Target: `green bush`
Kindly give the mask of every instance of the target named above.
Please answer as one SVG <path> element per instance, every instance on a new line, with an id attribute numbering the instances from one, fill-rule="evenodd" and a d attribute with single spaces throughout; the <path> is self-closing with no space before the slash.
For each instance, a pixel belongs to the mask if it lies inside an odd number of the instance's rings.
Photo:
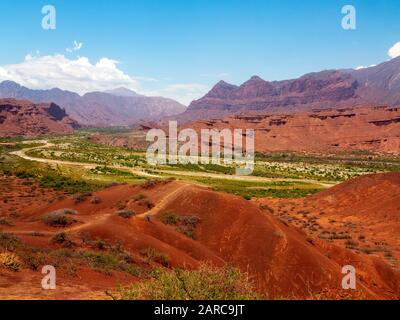
<path id="1" fill-rule="evenodd" d="M 173 225 L 177 225 L 180 220 L 180 216 L 171 211 L 167 211 L 167 212 L 162 213 L 160 217 L 162 223 L 163 222 L 164 224 Z"/>
<path id="2" fill-rule="evenodd" d="M 172 271 L 164 269 L 157 269 L 153 274 L 153 278 L 147 281 L 136 283 L 126 288 L 120 287 L 118 290 L 119 298 L 125 300 L 250 300 L 261 299 L 261 296 L 255 292 L 254 288 L 247 275 L 235 268 L 230 266 L 219 268 L 206 265 L 202 265 L 199 270 L 189 270 L 175 269 Z"/>
<path id="3" fill-rule="evenodd" d="M 135 212 L 131 210 L 119 210 L 121 211 L 117 211 L 117 214 L 121 217 L 126 219 L 130 218 L 135 215 Z"/>
<path id="4" fill-rule="evenodd" d="M 196 238 L 195 229 L 200 221 L 200 218 L 196 216 L 180 216 L 171 211 L 168 211 L 161 214 L 160 219 L 164 224 L 176 226 L 176 230 L 181 233 L 190 238 L 195 240 Z"/>
<path id="5" fill-rule="evenodd" d="M 62 232 L 54 235 L 54 236 L 50 238 L 50 242 L 53 243 L 61 244 L 65 243 L 68 239 L 66 233 Z"/>
<path id="6" fill-rule="evenodd" d="M 16 272 L 20 271 L 22 267 L 22 263 L 20 259 L 16 254 L 7 252 L 5 253 L 0 253 L 0 266 L 2 266 L 12 271 Z"/>
<path id="7" fill-rule="evenodd" d="M 12 234 L 8 233 L 4 233 L 0 231 L 0 248 L 7 250 L 11 250 L 12 251 L 16 249 L 21 246 L 21 242 L 19 238 Z"/>
<path id="8" fill-rule="evenodd" d="M 140 253 L 146 257 L 148 262 L 155 262 L 160 264 L 165 267 L 169 267 L 170 265 L 170 260 L 169 256 L 156 250 L 156 249 L 150 247 L 140 251 L 142 252 Z"/>
<path id="9" fill-rule="evenodd" d="M 84 201 L 89 197 L 93 195 L 89 192 L 84 192 L 86 193 L 78 193 L 73 195 L 72 197 L 74 201 L 76 204 L 80 203 Z"/>
<path id="10" fill-rule="evenodd" d="M 61 212 L 53 212 L 44 216 L 42 219 L 45 224 L 56 227 L 65 227 L 72 224 L 72 223 L 76 222 L 75 220 L 70 218 L 66 215 Z"/>

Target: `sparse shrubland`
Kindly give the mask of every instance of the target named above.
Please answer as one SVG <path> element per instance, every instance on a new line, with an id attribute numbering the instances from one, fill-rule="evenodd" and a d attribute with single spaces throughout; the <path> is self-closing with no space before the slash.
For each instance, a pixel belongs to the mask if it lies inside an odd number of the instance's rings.
<path id="1" fill-rule="evenodd" d="M 61 212 L 55 211 L 57 212 L 52 212 L 47 214 L 42 217 L 43 222 L 48 225 L 50 226 L 57 227 L 65 227 L 70 225 L 77 221 L 71 218 L 67 215 Z"/>
<path id="2" fill-rule="evenodd" d="M 120 287 L 118 290 L 118 298 L 125 300 L 248 300 L 261 299 L 261 295 L 257 294 L 248 276 L 232 266 L 227 266 L 220 268 L 204 264 L 197 270 L 188 270 L 176 269 L 172 270 L 160 269 L 155 270 L 152 274 L 152 279 L 134 284 L 128 287 Z"/>
<path id="3" fill-rule="evenodd" d="M 200 221 L 199 217 L 191 215 L 192 216 L 178 215 L 171 211 L 167 211 L 161 214 L 160 219 L 164 224 L 171 225 L 175 226 L 177 231 L 192 239 L 196 239 L 195 229 Z"/>

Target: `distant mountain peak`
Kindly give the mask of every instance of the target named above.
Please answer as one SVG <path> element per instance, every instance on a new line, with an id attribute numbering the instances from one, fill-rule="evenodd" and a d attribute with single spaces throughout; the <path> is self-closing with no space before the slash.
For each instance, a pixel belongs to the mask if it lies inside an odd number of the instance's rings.
<path id="1" fill-rule="evenodd" d="M 110 90 L 103 91 L 106 93 L 111 94 L 116 96 L 125 97 L 139 97 L 143 96 L 132 90 L 124 87 L 121 87 Z"/>
<path id="2" fill-rule="evenodd" d="M 161 97 L 148 97 L 140 95 L 133 91 L 126 88 L 118 88 L 107 92 L 95 92 L 87 93 L 82 96 L 76 93 L 62 90 L 58 88 L 37 90 L 27 88 L 11 81 L 0 82 L 0 98 L 11 98 L 28 100 L 37 103 L 45 102 L 49 103 L 53 102 L 65 109 L 69 116 L 82 124 L 87 125 L 100 126 L 123 125 L 135 123 L 141 119 L 152 120 L 181 113 L 185 111 L 186 107 L 174 100 Z"/>
<path id="3" fill-rule="evenodd" d="M 9 80 L 4 80 L 6 81 L 0 82 L 0 86 L 4 87 L 13 88 L 22 88 L 20 87 L 22 86 L 17 83 L 13 81 Z"/>
<path id="4" fill-rule="evenodd" d="M 265 80 L 264 80 L 260 77 L 256 75 L 252 76 L 249 80 L 250 81 L 261 81 L 265 82 Z"/>

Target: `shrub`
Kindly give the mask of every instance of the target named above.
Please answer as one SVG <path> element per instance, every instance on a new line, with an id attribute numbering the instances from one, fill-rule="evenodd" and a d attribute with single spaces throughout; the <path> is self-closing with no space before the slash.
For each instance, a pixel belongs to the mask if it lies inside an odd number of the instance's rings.
<path id="1" fill-rule="evenodd" d="M 63 232 L 55 234 L 52 238 L 51 236 L 50 242 L 52 243 L 56 243 L 61 244 L 68 240 L 68 238 L 66 234 L 66 233 Z"/>
<path id="2" fill-rule="evenodd" d="M 181 216 L 180 219 L 180 223 L 187 226 L 196 227 L 199 222 L 200 222 L 200 218 L 196 216 Z"/>
<path id="3" fill-rule="evenodd" d="M 12 253 L 0 253 L 0 266 L 2 266 L 12 271 L 17 272 L 21 270 L 22 264 L 21 260 L 19 258 L 16 254 Z"/>
<path id="4" fill-rule="evenodd" d="M 65 227 L 72 224 L 72 223 L 77 222 L 66 215 L 60 212 L 53 212 L 46 215 L 42 218 L 44 223 L 55 227 Z"/>
<path id="5" fill-rule="evenodd" d="M 2 248 L 6 250 L 14 250 L 20 246 L 21 244 L 21 242 L 19 238 L 12 234 L 8 233 L 4 233 L 0 231 L 0 248 Z"/>
<path id="6" fill-rule="evenodd" d="M 76 204 L 80 203 L 84 201 L 93 194 L 89 192 L 84 192 L 86 193 L 78 193 L 73 195 L 72 197 L 74 201 Z"/>
<path id="7" fill-rule="evenodd" d="M 162 182 L 160 181 L 162 180 L 158 180 L 154 179 L 156 180 L 149 180 L 142 184 L 141 187 L 145 189 L 149 189 L 153 188 Z"/>
<path id="8" fill-rule="evenodd" d="M 200 218 L 196 216 L 180 216 L 171 211 L 167 211 L 162 214 L 160 218 L 163 223 L 169 225 L 175 225 L 177 231 L 192 239 L 196 239 L 195 231 L 196 225 L 200 222 Z"/>
<path id="9" fill-rule="evenodd" d="M 177 227 L 176 230 L 187 237 L 192 239 L 195 240 L 196 240 L 196 235 L 193 228 L 189 226 L 183 225 L 181 225 Z"/>
<path id="10" fill-rule="evenodd" d="M 346 248 L 350 249 L 354 249 L 356 247 L 356 243 L 354 241 L 350 240 L 346 241 L 345 244 Z"/>
<path id="11" fill-rule="evenodd" d="M 41 255 L 38 255 L 34 253 L 29 252 L 22 254 L 22 259 L 25 266 L 34 271 L 37 271 L 42 264 L 43 264 L 43 260 Z"/>
<path id="12" fill-rule="evenodd" d="M 272 208 L 265 204 L 262 204 L 261 206 L 260 204 L 260 208 L 264 210 L 269 211 L 272 215 L 274 212 L 274 210 Z"/>
<path id="13" fill-rule="evenodd" d="M 89 262 L 93 268 L 98 270 L 109 274 L 111 270 L 121 271 L 135 276 L 141 278 L 146 276 L 145 270 L 140 267 L 136 265 L 131 264 L 132 259 L 129 255 L 125 253 L 105 252 L 84 252 L 80 254 L 84 258 L 89 261 Z"/>
<path id="14" fill-rule="evenodd" d="M 314 244 L 314 242 L 313 238 L 309 236 L 310 237 L 305 238 L 307 239 L 305 240 L 311 244 Z"/>
<path id="15" fill-rule="evenodd" d="M 7 219 L 3 217 L 0 217 L 0 225 L 6 225 L 10 226 L 11 224 L 11 222 Z"/>
<path id="16" fill-rule="evenodd" d="M 170 265 L 170 260 L 169 256 L 156 250 L 156 249 L 149 247 L 150 248 L 143 249 L 140 253 L 146 257 L 148 262 L 155 262 L 160 264 L 165 267 L 169 267 Z"/>
<path id="17" fill-rule="evenodd" d="M 151 209 L 155 206 L 153 202 L 151 200 L 147 199 L 145 200 L 143 200 L 144 205 L 149 209 Z"/>
<path id="18" fill-rule="evenodd" d="M 121 217 L 126 219 L 130 218 L 135 215 L 135 212 L 131 210 L 119 210 L 121 211 L 117 211 L 117 214 Z"/>
<path id="19" fill-rule="evenodd" d="M 94 204 L 100 204 L 101 202 L 101 201 L 100 197 L 96 196 L 93 196 L 91 200 L 91 203 Z"/>
<path id="20" fill-rule="evenodd" d="M 67 215 L 76 215 L 79 213 L 75 210 L 67 208 L 62 208 L 64 209 L 60 209 L 52 212 L 53 213 L 57 213 Z"/>
<path id="21" fill-rule="evenodd" d="M 134 197 L 135 202 L 136 201 L 142 200 L 147 198 L 146 195 L 145 195 L 141 193 L 137 195 Z"/>
<path id="22" fill-rule="evenodd" d="M 235 268 L 230 266 L 219 268 L 206 265 L 202 265 L 199 270 L 188 270 L 176 269 L 172 271 L 163 269 L 159 269 L 154 272 L 151 280 L 136 283 L 127 288 L 119 287 L 118 292 L 121 299 L 130 300 L 135 300 L 139 299 L 148 300 L 250 300 L 261 299 L 261 296 L 255 292 L 254 288 L 247 275 Z"/>
<path id="23" fill-rule="evenodd" d="M 105 240 L 98 238 L 96 240 L 92 241 L 90 241 L 91 246 L 99 250 L 104 250 L 108 248 L 110 248 L 109 247 L 108 243 Z"/>
<path id="24" fill-rule="evenodd" d="M 164 224 L 173 225 L 177 225 L 180 220 L 180 218 L 178 215 L 171 211 L 167 211 L 167 212 L 162 213 L 160 218 L 161 220 Z"/>

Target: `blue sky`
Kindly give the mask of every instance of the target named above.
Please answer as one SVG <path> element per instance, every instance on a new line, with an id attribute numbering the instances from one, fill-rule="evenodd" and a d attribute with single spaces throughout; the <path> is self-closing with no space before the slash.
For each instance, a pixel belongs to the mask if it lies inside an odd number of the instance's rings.
<path id="1" fill-rule="evenodd" d="M 352 68 L 380 63 L 390 58 L 386 52 L 396 43 L 400 41 L 400 7 L 397 0 L 353 1 L 319 0 L 153 0 L 99 0 L 95 1 L 59 0 L 38 1 L 34 0 L 2 0 L 0 4 L 0 30 L 2 45 L 0 52 L 0 80 L 10 77 L 34 88 L 56 85 L 75 90 L 74 81 L 82 93 L 97 88 L 94 80 L 97 76 L 80 75 L 74 78 L 72 72 L 100 73 L 101 82 L 97 89 L 123 85 L 147 94 L 170 96 L 186 103 L 201 96 L 221 79 L 234 84 L 241 84 L 253 75 L 258 75 L 267 80 L 277 80 L 293 78 L 309 72 L 332 68 Z M 354 5 L 357 11 L 357 30 L 344 30 L 341 26 L 341 8 L 347 4 Z M 57 30 L 45 30 L 41 29 L 42 7 L 48 4 L 54 5 L 57 13 Z M 54 67 L 59 62 L 63 71 L 71 67 L 73 71 L 63 74 L 59 82 Z M 65 50 L 72 47 L 74 40 L 82 44 L 82 48 L 71 53 Z M 65 58 L 52 59 L 57 53 Z M 102 58 L 107 58 L 99 65 L 95 66 Z M 85 58 L 76 64 L 78 57 Z M 44 73 L 41 78 L 34 73 Z M 50 62 L 53 67 L 45 69 Z"/>

